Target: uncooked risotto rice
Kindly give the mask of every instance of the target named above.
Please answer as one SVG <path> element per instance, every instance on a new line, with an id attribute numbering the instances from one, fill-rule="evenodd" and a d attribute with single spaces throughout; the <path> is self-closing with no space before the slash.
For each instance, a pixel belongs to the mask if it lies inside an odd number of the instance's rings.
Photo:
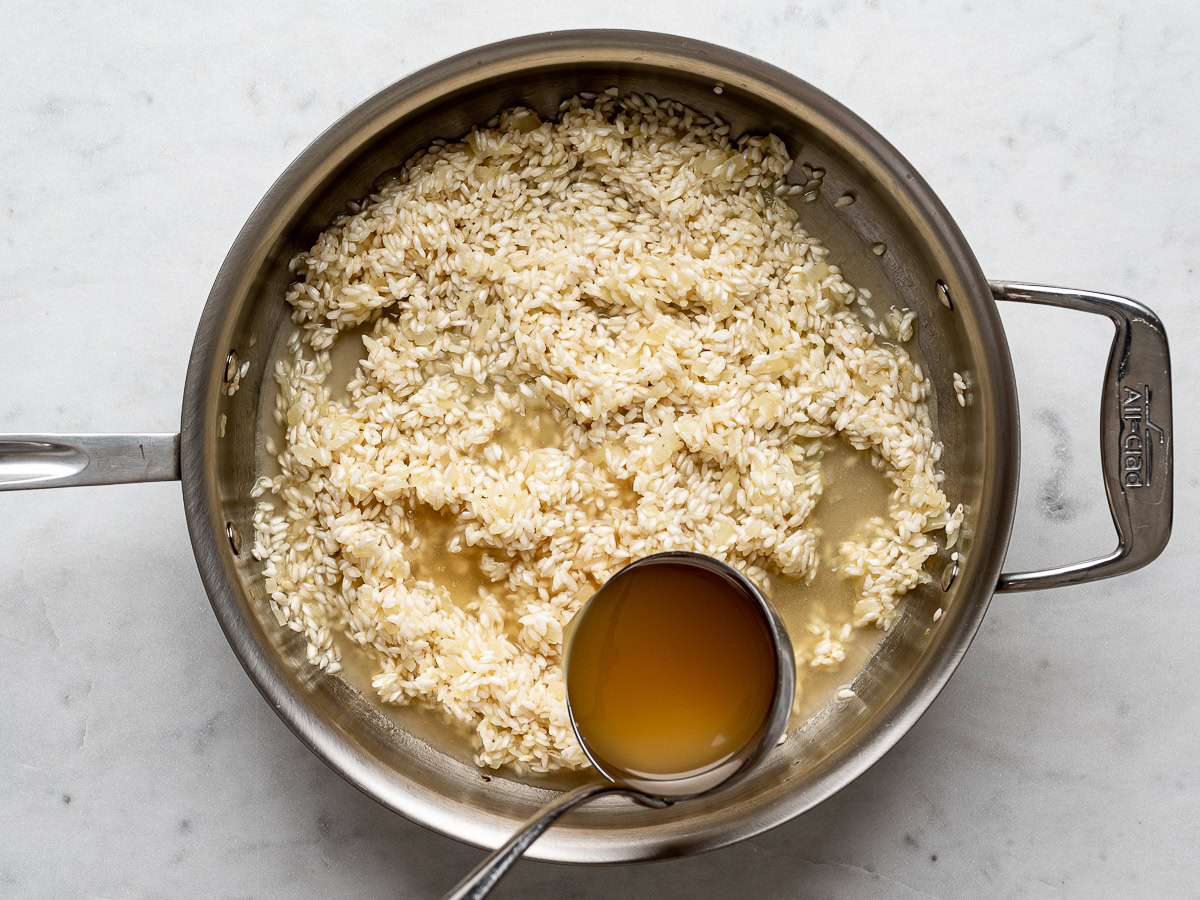
<path id="1" fill-rule="evenodd" d="M 900 343 L 912 335 L 912 314 L 894 310 L 895 343 L 882 341 L 888 326 L 859 319 L 864 294 L 848 284 L 787 204 L 790 158 L 777 136 L 730 137 L 729 128 L 677 103 L 609 92 L 566 101 L 553 123 L 526 109 L 511 109 L 458 142 L 438 142 L 406 163 L 402 174 L 332 225 L 292 264 L 297 281 L 286 296 L 298 328 L 277 371 L 276 421 L 287 431 L 277 475 L 258 479 L 255 548 L 278 621 L 304 635 L 313 664 L 337 672 L 336 632 L 364 648 L 381 701 L 438 706 L 474 729 L 477 764 L 540 772 L 587 765 L 568 723 L 561 666 L 564 625 L 598 585 L 631 560 L 666 549 L 698 550 L 729 562 L 763 582 L 810 579 L 817 568 L 823 451 L 841 441 L 870 454 L 894 486 L 886 507 L 833 551 L 857 598 L 850 621 L 804 658 L 814 665 L 837 663 L 836 642 L 860 627 L 892 625 L 900 597 L 919 582 L 936 545 L 929 533 L 951 522 L 926 407 L 927 382 Z M 349 384 L 331 379 L 330 347 L 348 330 L 361 358 Z"/>

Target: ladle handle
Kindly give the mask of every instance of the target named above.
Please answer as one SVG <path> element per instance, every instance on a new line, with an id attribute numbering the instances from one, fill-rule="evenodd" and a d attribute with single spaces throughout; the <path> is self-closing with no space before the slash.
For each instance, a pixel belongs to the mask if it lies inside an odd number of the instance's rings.
<path id="1" fill-rule="evenodd" d="M 664 801 L 633 788 L 612 782 L 600 782 L 583 785 L 558 797 L 525 822 L 507 842 L 489 855 L 449 892 L 441 900 L 474 900 L 485 897 L 532 844 L 564 814 L 573 808 L 598 796 L 609 794 L 625 794 L 647 805 L 659 807 L 667 805 Z"/>
<path id="2" fill-rule="evenodd" d="M 0 434 L 0 491 L 58 487 L 180 480 L 180 437 L 176 432 L 139 434 Z"/>
<path id="3" fill-rule="evenodd" d="M 1103 386 L 1100 419 L 1101 458 L 1106 493 L 1118 540 L 1117 548 L 1105 556 L 1041 571 L 1001 574 L 996 591 L 1034 590 L 1084 583 L 1131 572 L 1153 561 L 1165 547 L 1171 532 L 1173 499 L 1173 459 L 1170 357 L 1166 332 L 1158 316 L 1141 304 L 1123 297 L 1093 292 L 1011 282 L 990 282 L 995 299 L 1036 303 L 1105 315 L 1112 321 L 1116 329 Z"/>

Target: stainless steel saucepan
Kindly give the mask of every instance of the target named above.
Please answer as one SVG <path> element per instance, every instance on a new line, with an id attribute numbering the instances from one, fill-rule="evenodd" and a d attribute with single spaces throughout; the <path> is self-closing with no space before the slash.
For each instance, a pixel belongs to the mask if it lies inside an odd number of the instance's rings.
<path id="1" fill-rule="evenodd" d="M 861 702 L 823 709 L 734 789 L 665 810 L 633 808 L 616 800 L 581 809 L 535 844 L 534 857 L 571 862 L 617 862 L 688 854 L 748 838 L 803 812 L 850 782 L 899 740 L 937 696 L 964 654 L 995 592 L 1077 584 L 1130 571 L 1155 559 L 1169 539 L 1172 501 L 1171 393 L 1167 339 L 1157 316 L 1136 302 L 1098 293 L 987 281 L 955 223 L 921 177 L 880 135 L 844 107 L 796 77 L 738 53 L 695 41 L 642 32 L 582 31 L 538 35 L 487 46 L 429 67 L 382 91 L 332 125 L 283 173 L 251 215 L 217 274 L 191 349 L 179 434 L 0 436 L 0 489 L 182 479 L 185 512 L 200 573 L 218 619 L 252 680 L 296 735 L 346 779 L 389 808 L 452 837 L 493 848 L 554 794 L 501 773 L 485 781 L 475 767 L 437 751 L 342 678 L 308 666 L 300 639 L 272 620 L 257 563 L 250 556 L 252 502 L 249 495 L 271 427 L 273 353 L 291 327 L 284 301 L 289 259 L 387 172 L 438 137 L 455 138 L 509 105 L 526 104 L 548 119 L 570 95 L 612 87 L 673 98 L 729 122 L 734 132 L 777 133 L 797 160 L 795 180 L 807 181 L 802 164 L 826 174 L 799 199 L 805 222 L 824 237 L 849 279 L 919 313 L 918 342 L 935 391 L 931 404 L 945 452 L 946 492 L 968 510 L 956 560 L 941 552 L 932 582 L 905 599 L 904 613 L 853 686 Z M 1117 550 L 1102 558 L 1039 572 L 1001 573 L 1018 493 L 1019 412 L 1006 339 L 997 311 L 998 299 L 1047 304 L 1107 316 L 1117 330 L 1100 399 L 1103 476 L 1118 537 Z M 962 407 L 953 382 L 957 371 L 969 387 Z"/>

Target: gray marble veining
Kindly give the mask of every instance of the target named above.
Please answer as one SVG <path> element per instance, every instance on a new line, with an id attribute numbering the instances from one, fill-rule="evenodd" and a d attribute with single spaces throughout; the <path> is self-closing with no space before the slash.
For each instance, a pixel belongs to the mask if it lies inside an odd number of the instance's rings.
<path id="1" fill-rule="evenodd" d="M 177 421 L 187 351 L 208 286 L 237 229 L 276 174 L 332 119 L 379 88 L 425 63 L 500 37 L 558 27 L 621 26 L 678 32 L 730 45 L 785 67 L 836 95 L 886 134 L 931 182 L 959 221 L 989 275 L 1108 290 L 1145 300 L 1165 319 L 1175 354 L 1177 506 L 1174 543 L 1153 567 L 1120 580 L 1060 592 L 998 598 L 963 666 L 939 701 L 892 753 L 849 788 L 806 816 L 757 839 L 695 859 L 599 870 L 521 863 L 498 897 L 580 897 L 1200 897 L 1199 748 L 1200 619 L 1191 567 L 1197 557 L 1197 343 L 1200 309 L 1194 301 L 1200 228 L 1196 149 L 1200 144 L 1200 12 L 1189 2 L 822 2 L 561 4 L 309 3 L 299 7 L 200 0 L 185 5 L 11 4 L 3 9 L 0 109 L 0 431 L 170 430 Z M 276 720 L 237 665 L 211 615 L 190 555 L 177 484 L 4 494 L 0 519 L 0 896 L 19 898 L 429 897 L 453 883 L 480 854 L 387 813 L 329 772 Z M 1112 541 L 1098 468 L 1098 394 L 1109 326 L 1053 310 L 1006 309 L 1025 422 L 1022 502 L 1009 560 L 1015 569 L 1105 551 Z"/>

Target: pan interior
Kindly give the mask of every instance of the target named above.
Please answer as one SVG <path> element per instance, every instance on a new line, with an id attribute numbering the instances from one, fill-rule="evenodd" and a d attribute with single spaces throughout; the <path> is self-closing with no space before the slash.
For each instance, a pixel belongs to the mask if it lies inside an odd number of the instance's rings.
<path id="1" fill-rule="evenodd" d="M 826 170 L 818 199 L 797 201 L 804 227 L 821 237 L 852 284 L 870 289 L 884 310 L 893 303 L 918 312 L 918 357 L 934 388 L 930 406 L 944 453 L 945 493 L 968 508 L 957 575 L 946 592 L 941 586 L 946 551 L 929 563 L 933 581 L 907 596 L 901 621 L 884 637 L 853 683 L 858 700 L 824 705 L 750 776 L 728 792 L 658 812 L 616 801 L 586 806 L 535 844 L 535 857 L 585 862 L 630 860 L 691 852 L 752 835 L 812 806 L 856 775 L 898 739 L 946 680 L 982 618 L 1007 540 L 1013 498 L 1003 473 L 1016 464 L 1007 350 L 977 266 L 939 206 L 887 145 L 830 100 L 801 82 L 737 54 L 673 38 L 609 32 L 531 38 L 487 48 L 416 74 L 373 98 L 330 129 L 294 163 L 255 211 L 222 269 L 202 322 L 185 405 L 185 489 L 191 513 L 203 509 L 211 535 L 193 531 L 199 557 L 211 545 L 222 577 L 205 579 L 219 617 L 243 663 L 287 722 L 336 769 L 384 804 L 455 837 L 494 846 L 570 779 L 521 780 L 503 771 L 485 777 L 463 754 L 444 752 L 428 711 L 382 709 L 348 652 L 345 676 L 328 676 L 307 663 L 302 638 L 274 624 L 257 564 L 248 551 L 252 538 L 250 485 L 263 470 L 266 438 L 273 434 L 274 357 L 292 328 L 284 302 L 290 258 L 387 173 L 436 138 L 455 138 L 508 106 L 525 105 L 552 119 L 560 102 L 580 92 L 616 88 L 670 97 L 730 123 L 733 134 L 773 132 L 783 138 L 796 162 Z M 233 395 L 224 386 L 229 351 L 250 366 Z M 968 377 L 971 403 L 960 407 L 953 384 L 955 371 Z M 241 534 L 242 553 L 235 555 L 226 536 L 227 523 Z M 947 309 L 939 280 L 954 302 Z"/>

